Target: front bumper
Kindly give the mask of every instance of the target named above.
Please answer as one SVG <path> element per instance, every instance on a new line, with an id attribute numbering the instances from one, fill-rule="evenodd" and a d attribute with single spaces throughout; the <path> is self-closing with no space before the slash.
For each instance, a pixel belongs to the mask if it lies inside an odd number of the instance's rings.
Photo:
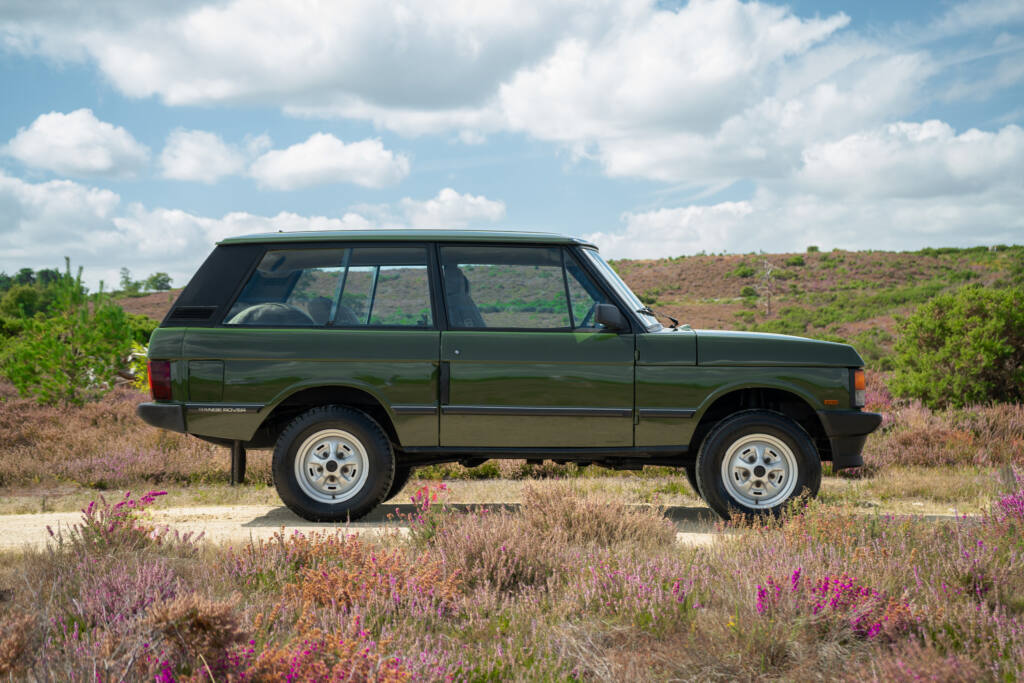
<path id="1" fill-rule="evenodd" d="M 880 425 L 882 418 L 881 414 L 858 411 L 817 411 L 831 446 L 833 468 L 837 470 L 854 467 L 863 466 L 862 450 L 867 437 L 872 432 Z"/>
<path id="2" fill-rule="evenodd" d="M 181 433 L 186 433 L 184 406 L 181 404 L 148 402 L 137 405 L 137 415 L 144 421 L 152 426 Z"/>

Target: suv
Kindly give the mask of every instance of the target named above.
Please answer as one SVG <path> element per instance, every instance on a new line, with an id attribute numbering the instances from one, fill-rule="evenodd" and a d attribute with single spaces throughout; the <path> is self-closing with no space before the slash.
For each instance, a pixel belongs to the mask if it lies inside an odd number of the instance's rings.
<path id="1" fill-rule="evenodd" d="M 152 336 L 149 348 L 149 375 L 153 400 L 137 408 L 145 422 L 232 448 L 232 482 L 244 478 L 245 448 L 273 448 L 272 475 L 282 501 L 301 517 L 318 522 L 356 519 L 398 492 L 418 465 L 456 461 L 471 467 L 493 458 L 547 459 L 627 469 L 659 464 L 685 468 L 691 485 L 717 513 L 775 513 L 796 495 L 818 493 L 824 460 L 837 469 L 860 466 L 864 440 L 880 423 L 880 415 L 862 412 L 865 385 L 861 357 L 848 345 L 778 335 L 702 330 L 660 324 L 589 242 L 552 234 L 438 229 L 275 233 L 225 239 L 216 246 Z"/>

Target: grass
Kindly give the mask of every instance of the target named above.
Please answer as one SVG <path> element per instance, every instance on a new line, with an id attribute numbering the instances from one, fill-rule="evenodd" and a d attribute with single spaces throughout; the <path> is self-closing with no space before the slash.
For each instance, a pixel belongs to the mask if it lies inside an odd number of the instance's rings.
<path id="1" fill-rule="evenodd" d="M 827 677 L 842 680 L 1018 680 L 1024 673 L 1024 586 L 1021 582 L 1024 491 L 1017 480 L 982 518 L 927 522 L 915 518 L 854 514 L 820 502 L 794 509 L 778 521 L 733 523 L 729 540 L 703 549 L 674 544 L 674 530 L 655 510 L 628 508 L 615 497 L 583 491 L 572 481 L 523 486 L 521 511 L 454 512 L 432 502 L 429 487 L 416 494 L 421 506 L 408 536 L 391 535 L 373 542 L 339 533 L 286 536 L 230 549 L 160 533 L 136 516 L 147 502 L 92 507 L 76 530 L 55 539 L 47 551 L 7 554 L 0 566 L 0 677 L 71 680 L 379 680 L 788 680 Z"/>

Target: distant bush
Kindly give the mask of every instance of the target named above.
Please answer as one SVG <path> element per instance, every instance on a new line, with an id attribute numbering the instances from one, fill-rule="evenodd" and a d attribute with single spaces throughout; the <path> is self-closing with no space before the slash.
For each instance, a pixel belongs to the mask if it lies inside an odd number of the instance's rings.
<path id="1" fill-rule="evenodd" d="M 962 406 L 993 401 L 1018 402 L 1024 400 L 1024 288 L 991 289 L 968 287 L 953 293 L 940 295 L 920 307 L 899 326 L 899 337 L 895 345 L 894 372 L 891 388 L 898 395 L 920 399 L 930 407 Z"/>
<path id="2" fill-rule="evenodd" d="M 740 296 L 745 297 L 757 297 L 757 292 L 755 288 L 749 285 L 743 287 L 740 292 Z"/>
<path id="3" fill-rule="evenodd" d="M 756 269 L 748 263 L 741 263 L 728 274 L 732 277 L 747 278 L 754 277 L 757 273 Z"/>
<path id="4" fill-rule="evenodd" d="M 811 245 L 806 248 L 807 253 L 817 253 L 820 251 L 819 247 L 814 245 Z"/>
<path id="5" fill-rule="evenodd" d="M 785 265 L 789 267 L 799 267 L 805 265 L 805 261 L 802 255 L 795 255 L 790 257 L 785 261 Z"/>
<path id="6" fill-rule="evenodd" d="M 23 395 L 32 395 L 42 404 L 81 404 L 100 397 L 111 388 L 113 378 L 124 366 L 131 348 L 132 331 L 125 312 L 101 294 L 90 298 L 81 286 L 81 268 L 76 277 L 71 277 L 69 262 L 66 275 L 53 285 L 54 301 L 47 316 L 22 317 L 20 334 L 8 341 L 0 358 L 0 370 Z"/>

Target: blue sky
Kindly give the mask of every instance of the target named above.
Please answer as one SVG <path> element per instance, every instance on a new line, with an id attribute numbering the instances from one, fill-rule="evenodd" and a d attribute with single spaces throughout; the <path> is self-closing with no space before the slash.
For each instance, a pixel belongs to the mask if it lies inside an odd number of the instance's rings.
<path id="1" fill-rule="evenodd" d="M 0 270 L 58 266 L 65 255 L 86 268 L 88 282 L 115 281 L 121 265 L 141 276 L 161 269 L 182 285 L 220 237 L 264 230 L 377 227 L 488 227 L 554 231 L 591 238 L 611 257 L 651 257 L 704 252 L 801 251 L 807 246 L 890 249 L 1024 242 L 1024 1 L 743 3 L 731 0 L 656 3 L 643 0 L 437 2 L 224 0 L 172 3 L 9 0 L 0 9 Z"/>

